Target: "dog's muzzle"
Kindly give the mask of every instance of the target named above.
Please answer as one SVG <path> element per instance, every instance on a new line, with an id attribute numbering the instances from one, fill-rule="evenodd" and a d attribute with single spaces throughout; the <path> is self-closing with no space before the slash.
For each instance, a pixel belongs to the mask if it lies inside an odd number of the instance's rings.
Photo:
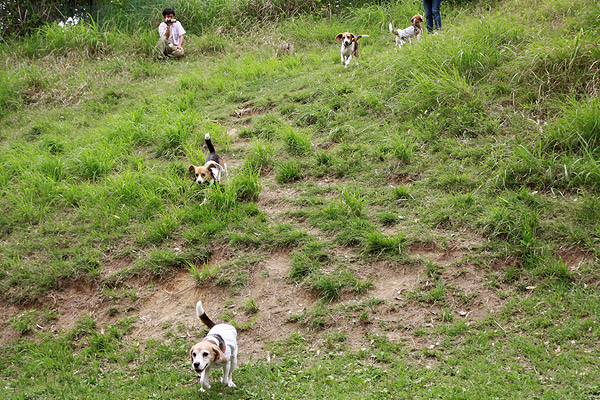
<path id="1" fill-rule="evenodd" d="M 194 363 L 193 366 L 194 370 L 198 373 L 199 373 L 203 372 L 205 368 L 200 368 L 199 365 L 201 364 L 197 363 Z"/>

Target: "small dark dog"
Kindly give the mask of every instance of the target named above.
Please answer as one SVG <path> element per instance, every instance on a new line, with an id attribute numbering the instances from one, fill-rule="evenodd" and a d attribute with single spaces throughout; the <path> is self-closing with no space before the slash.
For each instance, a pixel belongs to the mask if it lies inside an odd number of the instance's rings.
<path id="1" fill-rule="evenodd" d="M 215 182 L 220 183 L 223 174 L 227 175 L 227 165 L 224 163 L 222 158 L 217 154 L 213 145 L 209 134 L 205 134 L 205 140 L 210 153 L 206 157 L 206 161 L 204 165 L 201 166 L 189 165 L 189 171 L 195 173 L 195 182 L 201 184 L 208 182 L 212 184 Z"/>
<path id="2" fill-rule="evenodd" d="M 281 43 L 278 48 L 277 51 L 277 57 L 282 57 L 286 55 L 290 55 L 290 56 L 294 54 L 294 45 L 291 43 Z"/>

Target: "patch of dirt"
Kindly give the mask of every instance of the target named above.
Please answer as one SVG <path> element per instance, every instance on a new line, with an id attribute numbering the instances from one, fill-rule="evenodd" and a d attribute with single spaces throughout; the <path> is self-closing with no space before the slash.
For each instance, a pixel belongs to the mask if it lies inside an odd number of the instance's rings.
<path id="1" fill-rule="evenodd" d="M 107 278 L 131 265 L 134 261 L 129 257 L 117 257 L 119 258 L 110 259 L 106 262 L 102 264 L 101 271 L 101 275 L 103 278 Z"/>
<path id="2" fill-rule="evenodd" d="M 433 261 L 442 266 L 447 266 L 461 259 L 463 254 L 460 250 L 452 249 L 454 250 L 446 250 L 439 248 L 434 242 L 428 243 L 418 242 L 410 245 L 408 251 L 409 254 L 413 257 L 427 259 Z"/>
<path id="3" fill-rule="evenodd" d="M 139 319 L 130 335 L 142 341 L 150 338 L 163 339 L 168 331 L 189 339 L 191 344 L 201 338 L 205 327 L 195 316 L 195 304 L 200 298 L 207 313 L 213 320 L 218 321 L 225 312 L 230 312 L 239 324 L 244 325 L 256 318 L 249 328 L 239 332 L 238 338 L 241 351 L 241 362 L 250 358 L 264 357 L 264 346 L 270 341 L 287 338 L 291 332 L 298 330 L 296 325 L 284 322 L 290 315 L 299 313 L 306 308 L 314 305 L 317 300 L 298 287 L 287 281 L 290 266 L 289 255 L 286 251 L 278 251 L 255 267 L 248 285 L 242 289 L 233 293 L 229 287 L 209 285 L 198 286 L 189 272 L 180 272 L 169 282 L 156 288 L 153 294 L 145 300 L 139 311 Z M 261 309 L 257 316 L 247 315 L 243 312 L 244 305 L 250 298 L 254 299 Z M 209 262 L 209 267 L 227 262 L 227 258 L 217 257 Z"/>
<path id="4" fill-rule="evenodd" d="M 248 103 L 243 105 L 237 110 L 229 116 L 238 119 L 250 117 L 256 115 L 262 114 L 274 108 L 274 106 L 269 108 L 270 107 L 263 107 L 257 106 L 253 103 Z"/>
<path id="5" fill-rule="evenodd" d="M 577 270 L 584 264 L 595 262 L 597 262 L 597 260 L 593 253 L 587 252 L 583 250 L 576 248 L 562 248 L 557 251 L 559 257 L 569 266 L 571 270 Z"/>
<path id="6" fill-rule="evenodd" d="M 291 249 L 277 249 L 266 255 L 249 270 L 249 282 L 241 289 L 215 285 L 214 281 L 199 286 L 189 271 L 180 271 L 164 281 L 146 282 L 129 282 L 108 292 L 97 285 L 82 281 L 65 282 L 63 290 L 52 292 L 41 300 L 38 309 L 46 307 L 57 312 L 57 318 L 42 328 L 54 332 L 73 328 L 83 315 L 89 315 L 97 322 L 98 330 L 127 316 L 137 316 L 128 337 L 139 342 L 149 339 L 166 340 L 175 336 L 186 338 L 190 345 L 202 338 L 206 329 L 196 318 L 194 306 L 198 299 L 202 299 L 207 313 L 216 321 L 222 321 L 225 313 L 233 317 L 239 325 L 240 360 L 244 362 L 250 359 L 267 357 L 266 347 L 269 342 L 285 339 L 293 332 L 300 331 L 316 349 L 335 331 L 343 332 L 347 338 L 343 347 L 355 350 L 371 348 L 373 335 L 384 335 L 390 340 L 400 342 L 419 351 L 437 346 L 430 335 L 422 336 L 415 334 L 416 329 L 430 329 L 448 318 L 443 314 L 450 312 L 455 320 L 465 319 L 467 323 L 486 317 L 488 313 L 497 311 L 504 303 L 495 290 L 487 285 L 487 271 L 469 261 L 470 250 L 481 245 L 477 239 L 466 234 L 458 234 L 442 248 L 434 242 L 413 243 L 406 249 L 412 259 L 427 259 L 442 267 L 442 279 L 446 287 L 446 301 L 442 306 L 415 299 L 414 293 L 425 293 L 433 287 L 427 275 L 427 266 L 420 263 L 402 263 L 384 260 L 365 262 L 355 248 L 338 247 L 332 255 L 336 265 L 343 265 L 354 270 L 359 279 L 373 279 L 373 288 L 363 295 L 348 294 L 338 302 L 330 304 L 331 326 L 323 330 L 315 330 L 286 320 L 290 317 L 312 309 L 319 301 L 315 293 L 292 283 L 289 279 Z M 280 216 L 290 208 L 287 199 L 298 198 L 298 190 L 275 185 L 261 193 L 258 205 L 273 220 L 280 220 Z M 226 264 L 236 256 L 232 249 L 216 248 L 207 267 Z M 368 321 L 358 319 L 359 311 L 346 311 L 347 307 L 370 298 L 383 300 L 382 304 L 362 308 L 368 312 Z M 114 258 L 102 266 L 103 274 L 111 274 L 129 266 L 133 260 Z M 24 309 L 0 304 L 0 316 L 6 321 Z M 0 341 L 13 340 L 21 335 L 5 323 Z M 258 304 L 260 311 L 258 315 L 246 315 L 244 311 L 250 297 Z M 585 253 L 570 253 L 573 260 L 584 260 Z M 128 290 L 136 294 L 128 299 Z"/>
<path id="7" fill-rule="evenodd" d="M 262 190 L 260 194 L 259 193 L 258 204 L 259 208 L 268 216 L 271 221 L 280 220 L 282 215 L 292 209 L 293 207 L 288 200 L 293 198 L 298 194 L 297 190 L 291 187 L 274 187 L 267 190 Z"/>

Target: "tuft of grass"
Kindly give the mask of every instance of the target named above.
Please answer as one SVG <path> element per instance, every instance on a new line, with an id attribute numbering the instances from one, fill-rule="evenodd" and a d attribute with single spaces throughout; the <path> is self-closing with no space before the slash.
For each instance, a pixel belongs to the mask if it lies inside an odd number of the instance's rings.
<path id="1" fill-rule="evenodd" d="M 346 190 L 342 190 L 340 193 L 340 200 L 342 204 L 346 207 L 349 215 L 355 217 L 360 217 L 363 213 L 363 209 L 366 202 L 366 197 L 358 192 L 353 192 Z"/>
<path id="2" fill-rule="evenodd" d="M 9 324 L 22 335 L 28 334 L 33 331 L 37 322 L 39 315 L 38 311 L 34 310 L 26 311 L 14 316 L 10 319 Z"/>
<path id="3" fill-rule="evenodd" d="M 408 186 L 403 185 L 400 185 L 396 186 L 391 189 L 393 198 L 399 200 L 405 200 L 412 199 L 412 197 L 410 193 L 410 187 Z"/>
<path id="4" fill-rule="evenodd" d="M 260 307 L 256 301 L 253 297 L 249 297 L 244 303 L 244 313 L 248 315 L 251 315 L 256 314 L 260 311 Z"/>
<path id="5" fill-rule="evenodd" d="M 344 282 L 334 277 L 328 276 L 321 276 L 312 283 L 312 287 L 318 291 L 321 298 L 326 301 L 330 302 L 337 299 L 341 296 L 341 291 L 344 286 Z"/>
<path id="6" fill-rule="evenodd" d="M 261 138 L 253 138 L 250 149 L 249 150 L 244 161 L 243 169 L 261 174 L 271 169 L 274 162 L 274 149 L 269 141 Z"/>
<path id="7" fill-rule="evenodd" d="M 376 231 L 365 233 L 362 245 L 362 249 L 363 253 L 380 255 L 384 253 L 391 254 L 402 254 L 407 244 L 407 240 L 405 238 L 403 233 L 391 235 L 387 235 Z"/>
<path id="8" fill-rule="evenodd" d="M 397 214 L 390 212 L 382 212 L 377 215 L 377 218 L 382 225 L 387 226 L 391 226 L 397 224 L 399 221 L 399 217 Z"/>
<path id="9" fill-rule="evenodd" d="M 300 163 L 292 158 L 291 160 L 283 161 L 279 164 L 277 169 L 276 180 L 280 183 L 292 183 L 302 178 Z"/>
<path id="10" fill-rule="evenodd" d="M 416 146 L 412 139 L 406 137 L 402 137 L 398 135 L 392 138 L 391 147 L 392 154 L 401 161 L 405 162 L 409 162 L 414 156 L 415 148 Z"/>
<path id="11" fill-rule="evenodd" d="M 210 281 L 213 280 L 218 273 L 218 269 L 214 267 L 212 268 L 209 267 L 208 264 L 204 263 L 199 266 L 191 262 L 187 262 L 187 266 L 190 273 L 196 284 L 200 286 L 205 284 Z"/>
<path id="12" fill-rule="evenodd" d="M 297 131 L 290 127 L 285 125 L 280 134 L 280 138 L 285 145 L 289 153 L 293 155 L 301 155 L 308 154 L 311 149 L 311 145 L 310 136 L 305 133 Z"/>
<path id="13" fill-rule="evenodd" d="M 246 201 L 244 202 L 256 201 L 262 189 L 262 186 L 259 180 L 259 172 L 252 172 L 246 171 L 237 173 L 231 184 L 235 193 L 235 196 L 238 201 Z"/>

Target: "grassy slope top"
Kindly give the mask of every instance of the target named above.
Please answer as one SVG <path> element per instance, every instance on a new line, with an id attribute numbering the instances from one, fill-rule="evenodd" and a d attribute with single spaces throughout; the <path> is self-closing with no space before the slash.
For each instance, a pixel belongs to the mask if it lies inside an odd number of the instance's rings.
<path id="1" fill-rule="evenodd" d="M 598 356 L 600 198 L 599 133 L 599 5 L 587 0 L 555 0 L 523 5 L 516 1 L 477 3 L 465 9 L 444 5 L 444 30 L 396 51 L 386 24 L 404 25 L 421 7 L 419 2 L 363 7 L 342 18 L 321 19 L 301 17 L 247 33 L 241 48 L 235 38 L 214 32 L 187 40 L 185 60 L 158 62 L 149 57 L 154 31 L 132 36 L 91 26 L 47 27 L 34 36 L 1 49 L 4 62 L 0 71 L 0 257 L 3 398 L 131 398 L 197 396 L 196 383 L 186 364 L 189 345 L 201 336 L 191 310 L 196 297 L 208 298 L 212 314 L 238 325 L 244 364 L 237 373 L 238 390 L 225 390 L 217 384 L 206 397 L 307 398 L 589 398 L 600 394 Z M 224 186 L 191 187 L 187 166 L 204 162 L 203 137 L 208 131 L 231 172 Z M 343 69 L 334 35 L 347 30 L 371 36 L 362 40 L 360 64 Z M 273 56 L 281 40 L 296 44 L 294 56 Z M 155 308 L 160 323 L 144 325 L 146 314 Z M 178 296 L 156 301 L 165 292 Z"/>

